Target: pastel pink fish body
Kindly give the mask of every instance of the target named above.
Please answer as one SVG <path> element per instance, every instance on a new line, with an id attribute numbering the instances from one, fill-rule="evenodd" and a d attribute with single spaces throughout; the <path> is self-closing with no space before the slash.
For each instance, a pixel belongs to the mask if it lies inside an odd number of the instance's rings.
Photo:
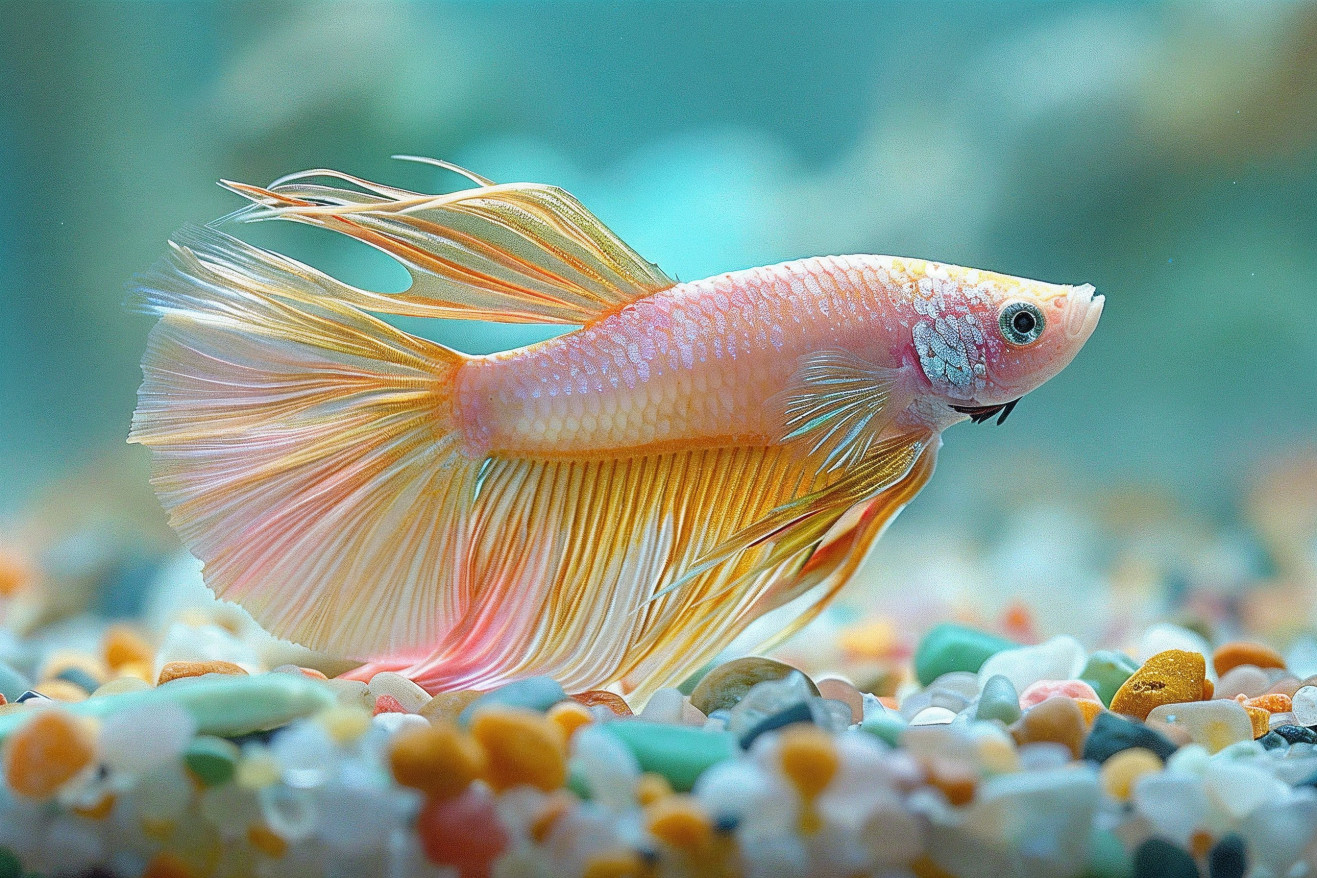
<path id="1" fill-rule="evenodd" d="M 1063 369 L 1093 332 L 1103 305 L 1091 288 L 1054 285 L 919 260 L 865 255 L 812 258 L 677 284 L 637 255 L 567 193 L 537 184 L 496 184 L 456 168 L 478 185 L 449 195 L 425 196 L 326 171 L 295 175 L 266 188 L 229 184 L 254 202 L 244 219 L 289 219 L 338 231 L 379 247 L 409 268 L 414 285 L 402 294 L 371 293 L 208 228 L 181 232 L 169 260 L 143 282 L 144 305 L 160 318 L 150 337 L 132 440 L 152 448 L 156 491 L 217 595 L 240 602 L 275 635 L 365 661 L 356 676 L 397 669 L 430 689 L 486 689 L 530 675 L 552 675 L 572 692 L 615 684 L 642 697 L 693 672 L 760 618 L 775 619 L 778 638 L 814 619 L 856 570 L 880 532 L 931 476 L 942 429 L 967 418 L 1004 417 L 1019 398 Z M 372 314 L 570 324 L 580 327 L 537 345 L 487 356 L 468 356 L 397 330 Z M 352 186 L 308 182 L 314 175 Z"/>

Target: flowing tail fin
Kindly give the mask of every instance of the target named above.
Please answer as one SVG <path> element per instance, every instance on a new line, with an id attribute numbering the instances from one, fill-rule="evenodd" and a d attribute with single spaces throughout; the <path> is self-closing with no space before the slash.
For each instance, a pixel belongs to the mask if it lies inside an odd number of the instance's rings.
<path id="1" fill-rule="evenodd" d="M 453 578 L 452 556 L 460 539 L 462 508 L 473 489 L 478 464 L 462 453 L 455 430 L 451 389 L 464 355 L 397 330 L 353 306 L 342 283 L 316 270 L 208 228 L 188 228 L 172 244 L 172 253 L 140 285 L 135 303 L 158 317 L 143 362 L 144 379 L 130 438 L 153 451 L 153 484 L 183 542 L 205 565 L 206 580 L 219 596 L 241 602 L 264 627 L 296 642 L 355 656 L 404 653 L 435 643 L 463 614 L 466 595 Z"/>

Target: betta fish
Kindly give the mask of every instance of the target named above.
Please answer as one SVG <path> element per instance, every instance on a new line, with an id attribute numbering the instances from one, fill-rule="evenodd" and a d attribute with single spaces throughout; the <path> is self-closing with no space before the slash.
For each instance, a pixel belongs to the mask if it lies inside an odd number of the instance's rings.
<path id="1" fill-rule="evenodd" d="M 572 692 L 614 685 L 641 698 L 696 671 L 755 621 L 768 616 L 774 643 L 809 623 L 850 579 L 883 529 L 929 480 L 944 429 L 960 420 L 1004 419 L 1019 399 L 1068 365 L 1094 330 L 1104 303 L 1091 286 L 1056 285 L 916 259 L 861 255 L 808 258 L 679 283 L 642 258 L 566 191 L 550 185 L 494 182 L 439 161 L 473 185 L 445 195 L 419 194 L 324 170 L 290 175 L 266 187 L 224 184 L 252 202 L 234 218 L 290 220 L 338 232 L 376 247 L 406 266 L 413 283 L 401 294 L 369 291 L 210 227 L 183 229 L 165 261 L 141 281 L 137 302 L 159 320 L 151 330 L 130 440 L 150 447 L 156 493 L 216 595 L 237 602 L 274 635 L 365 662 L 355 676 L 398 670 L 428 690 L 487 689 L 527 676 L 550 675 Z M 403 332 L 378 315 L 572 325 L 565 334 L 515 350 L 475 357 Z"/>

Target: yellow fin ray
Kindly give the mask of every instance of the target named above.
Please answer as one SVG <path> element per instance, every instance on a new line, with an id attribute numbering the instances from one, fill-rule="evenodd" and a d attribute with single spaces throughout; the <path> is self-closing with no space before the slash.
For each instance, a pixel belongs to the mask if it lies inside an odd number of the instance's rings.
<path id="1" fill-rule="evenodd" d="M 414 278 L 410 290 L 393 295 L 350 288 L 336 291 L 341 298 L 365 310 L 412 316 L 536 323 L 589 324 L 635 300 L 673 286 L 673 280 L 637 254 L 571 195 L 558 187 L 528 183 L 488 184 L 443 195 L 420 195 L 333 172 L 321 171 L 291 175 L 267 188 L 234 183 L 224 184 L 262 208 L 241 213 L 241 219 L 287 219 L 338 231 L 376 247 L 401 262 Z M 329 177 L 359 187 L 355 189 L 306 182 L 312 176 Z M 457 168 L 474 181 L 484 180 Z"/>

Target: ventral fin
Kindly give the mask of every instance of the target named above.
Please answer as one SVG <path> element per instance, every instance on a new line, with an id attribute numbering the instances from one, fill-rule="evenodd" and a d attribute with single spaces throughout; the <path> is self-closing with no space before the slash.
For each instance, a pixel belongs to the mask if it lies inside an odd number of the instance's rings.
<path id="1" fill-rule="evenodd" d="M 787 432 L 782 441 L 805 443 L 811 455 L 821 455 L 824 472 L 847 467 L 863 459 L 878 436 L 900 406 L 892 399 L 898 392 L 898 371 L 874 365 L 846 350 L 830 350 L 817 351 L 802 359 L 791 386 L 782 398 Z"/>
<path id="2" fill-rule="evenodd" d="M 339 294 L 361 309 L 391 314 L 516 323 L 590 324 L 635 300 L 673 286 L 675 282 L 656 266 L 644 260 L 571 195 L 558 187 L 531 183 L 496 184 L 448 163 L 433 163 L 466 176 L 476 186 L 444 195 L 427 195 L 377 184 L 335 171 L 313 170 L 285 177 L 265 188 L 225 181 L 224 186 L 254 202 L 235 216 L 242 220 L 287 219 L 337 231 L 376 247 L 403 263 L 414 283 L 405 293 L 385 294 L 351 288 Z"/>

